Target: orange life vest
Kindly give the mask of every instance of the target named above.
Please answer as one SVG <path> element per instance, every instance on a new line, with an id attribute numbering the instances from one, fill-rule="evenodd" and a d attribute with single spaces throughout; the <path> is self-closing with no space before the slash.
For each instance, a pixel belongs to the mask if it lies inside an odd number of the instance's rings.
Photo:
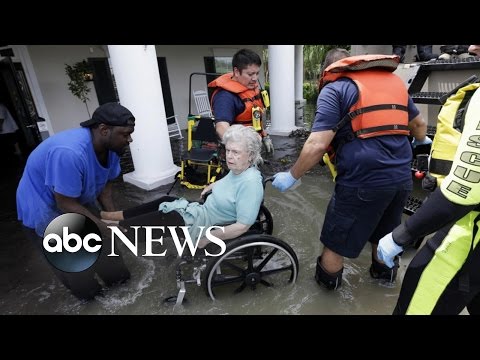
<path id="1" fill-rule="evenodd" d="M 344 58 L 330 65 L 324 71 L 320 84 L 320 88 L 328 83 L 345 77 L 351 79 L 356 84 L 359 93 L 357 102 L 349 109 L 349 113 L 341 120 L 333 130 L 335 132 L 347 123 L 351 121 L 354 134 L 359 138 L 367 138 L 385 135 L 409 135 L 408 122 L 408 93 L 402 80 L 396 75 L 391 73 L 398 66 L 398 55 L 361 55 Z"/>
<path id="2" fill-rule="evenodd" d="M 246 126 L 250 126 L 253 124 L 252 119 L 252 107 L 260 107 L 263 112 L 264 107 L 258 86 L 254 89 L 249 89 L 243 85 L 236 81 L 232 80 L 233 73 L 228 73 L 223 75 L 222 75 L 208 84 L 208 87 L 216 88 L 212 95 L 211 102 L 213 108 L 213 98 L 220 89 L 223 89 L 238 95 L 245 105 L 245 110 L 235 117 L 235 122 Z"/>

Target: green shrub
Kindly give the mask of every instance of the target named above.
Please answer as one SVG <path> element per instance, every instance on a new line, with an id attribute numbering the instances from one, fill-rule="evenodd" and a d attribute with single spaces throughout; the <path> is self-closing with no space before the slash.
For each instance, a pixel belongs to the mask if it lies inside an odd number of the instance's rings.
<path id="1" fill-rule="evenodd" d="M 317 99 L 318 95 L 318 90 L 317 85 L 316 83 L 308 82 L 304 82 L 303 85 L 303 97 L 309 102 L 315 103 Z"/>

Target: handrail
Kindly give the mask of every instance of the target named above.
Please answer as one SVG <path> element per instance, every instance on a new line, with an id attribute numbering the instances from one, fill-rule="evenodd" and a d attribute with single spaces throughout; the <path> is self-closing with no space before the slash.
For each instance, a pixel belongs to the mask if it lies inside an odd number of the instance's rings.
<path id="1" fill-rule="evenodd" d="M 193 115 L 191 112 L 191 102 L 192 88 L 191 90 L 192 82 L 192 77 L 195 75 L 214 76 L 218 76 L 223 75 L 222 73 L 206 73 L 198 72 L 194 72 L 190 74 L 189 79 L 189 109 L 188 116 L 192 116 Z"/>

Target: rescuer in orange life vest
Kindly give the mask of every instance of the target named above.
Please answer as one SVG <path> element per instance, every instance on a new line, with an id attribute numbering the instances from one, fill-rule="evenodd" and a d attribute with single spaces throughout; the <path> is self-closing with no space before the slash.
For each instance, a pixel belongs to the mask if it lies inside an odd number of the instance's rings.
<path id="1" fill-rule="evenodd" d="M 366 55 L 350 57 L 348 51 L 343 49 L 333 49 L 327 53 L 320 82 L 321 89 L 317 102 L 317 108 L 310 135 L 305 144 L 297 161 L 289 171 L 277 173 L 272 185 L 281 191 L 285 191 L 295 184 L 305 173 L 319 162 L 331 144 L 336 152 L 335 163 L 337 173 L 335 188 L 327 209 L 320 238 L 324 246 L 322 254 L 317 258 L 315 278 L 318 283 L 334 290 L 341 285 L 344 257 L 357 258 L 367 241 L 372 242 L 372 264 L 369 271 L 373 278 L 395 281 L 398 264 L 391 268 L 379 261 L 376 252 L 378 241 L 400 224 L 404 206 L 412 189 L 411 163 L 412 149 L 407 134 L 414 137 L 413 146 L 432 143 L 426 135 L 427 125 L 410 97 L 402 80 L 391 72 L 398 66 L 399 58 L 394 55 Z"/>
<path id="2" fill-rule="evenodd" d="M 222 139 L 224 133 L 231 124 L 241 124 L 247 126 L 253 126 L 259 133 L 262 137 L 263 144 L 267 153 L 273 154 L 274 150 L 272 142 L 270 138 L 264 129 L 262 119 L 264 116 L 265 108 L 269 106 L 268 95 L 265 98 L 259 88 L 259 81 L 258 81 L 261 62 L 260 56 L 251 50 L 247 49 L 241 49 L 233 55 L 232 64 L 233 73 L 224 74 L 208 84 L 209 87 L 215 88 L 211 101 L 216 123 L 216 130 L 219 138 Z"/>

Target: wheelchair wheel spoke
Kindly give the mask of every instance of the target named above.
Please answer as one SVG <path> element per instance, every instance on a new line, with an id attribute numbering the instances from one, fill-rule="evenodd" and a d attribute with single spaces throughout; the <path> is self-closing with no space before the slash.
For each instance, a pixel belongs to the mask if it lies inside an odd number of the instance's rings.
<path id="1" fill-rule="evenodd" d="M 270 287 L 274 285 L 270 283 L 263 279 L 259 282 L 262 284 L 268 287 Z"/>
<path id="2" fill-rule="evenodd" d="M 247 253 L 248 265 L 247 271 L 249 272 L 253 272 L 254 270 L 253 260 L 254 254 L 254 248 L 252 247 L 250 247 L 246 249 Z"/>
<path id="3" fill-rule="evenodd" d="M 272 250 L 264 260 L 257 266 L 255 270 L 257 271 L 261 271 L 264 267 L 272 258 L 278 250 L 277 248 L 273 248 Z"/>
<path id="4" fill-rule="evenodd" d="M 238 288 L 234 290 L 234 293 L 237 294 L 241 292 L 245 289 L 246 285 L 244 281 Z"/>
<path id="5" fill-rule="evenodd" d="M 244 281 L 244 277 L 242 276 L 232 276 L 216 275 L 212 280 L 212 287 L 216 287 L 228 284 L 230 284 Z"/>
<path id="6" fill-rule="evenodd" d="M 244 274 L 245 272 L 245 270 L 234 264 L 229 261 L 224 261 L 223 263 L 222 261 L 222 266 L 224 266 L 228 267 L 233 270 L 239 272 L 237 273 Z"/>
<path id="7" fill-rule="evenodd" d="M 292 265 L 288 265 L 288 266 L 278 268 L 264 271 L 261 272 L 262 277 L 271 275 L 277 273 L 279 273 L 285 271 L 291 271 L 293 270 L 293 266 Z"/>

